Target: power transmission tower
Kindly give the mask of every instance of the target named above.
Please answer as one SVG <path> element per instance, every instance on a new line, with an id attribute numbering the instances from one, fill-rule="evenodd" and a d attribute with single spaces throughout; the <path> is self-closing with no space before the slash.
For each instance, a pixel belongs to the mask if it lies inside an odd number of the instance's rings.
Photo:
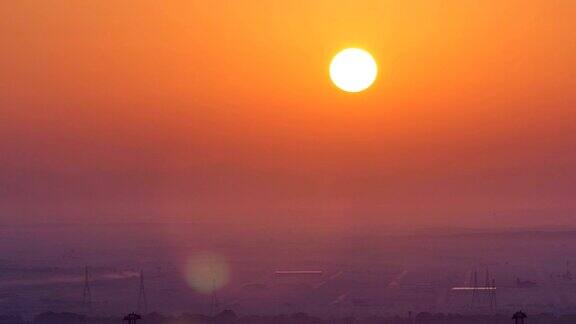
<path id="1" fill-rule="evenodd" d="M 212 282 L 212 292 L 210 308 L 210 314 L 211 316 L 215 316 L 218 310 L 218 306 L 219 307 L 217 298 L 216 293 L 216 281 L 213 275 Z"/>
<path id="2" fill-rule="evenodd" d="M 92 311 L 92 298 L 89 279 L 89 273 L 88 266 L 85 267 L 84 282 L 83 299 L 82 306 L 90 312 Z"/>
<path id="3" fill-rule="evenodd" d="M 492 279 L 492 284 L 491 282 L 492 288 L 492 290 L 490 290 L 490 307 L 492 311 L 496 310 L 497 306 L 496 291 L 496 286 L 495 279 Z"/>
<path id="4" fill-rule="evenodd" d="M 477 301 L 478 295 L 477 289 L 478 287 L 478 275 L 477 270 L 474 270 L 473 275 L 473 279 L 472 288 L 473 286 L 472 293 L 472 306 L 475 306 Z"/>
<path id="5" fill-rule="evenodd" d="M 485 275 L 485 282 L 484 287 L 485 295 L 485 299 L 490 306 L 491 309 L 491 297 L 492 289 L 491 287 L 489 270 L 490 269 L 486 268 Z"/>
<path id="6" fill-rule="evenodd" d="M 147 301 L 144 284 L 144 277 L 143 270 L 141 270 L 140 273 L 140 282 L 138 300 L 137 304 L 137 308 L 139 313 L 144 314 L 147 312 Z"/>

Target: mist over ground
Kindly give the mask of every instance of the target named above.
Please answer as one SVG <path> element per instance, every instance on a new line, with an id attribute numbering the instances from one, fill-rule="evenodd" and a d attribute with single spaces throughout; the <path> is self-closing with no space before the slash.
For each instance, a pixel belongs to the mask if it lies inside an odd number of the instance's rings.
<path id="1" fill-rule="evenodd" d="M 187 313 L 210 315 L 229 309 L 240 316 L 290 314 L 302 312 L 323 318 L 355 316 L 405 316 L 418 313 L 509 314 L 521 309 L 533 314 L 544 313 L 559 315 L 576 313 L 576 278 L 572 278 L 571 254 L 576 238 L 576 231 L 552 229 L 545 230 L 429 229 L 406 231 L 371 231 L 364 229 L 305 231 L 242 227 L 225 227 L 220 224 L 182 223 L 125 223 L 93 225 L 63 224 L 47 226 L 4 226 L 0 228 L 2 263 L 0 270 L 0 286 L 2 290 L 0 313 L 21 315 L 29 319 L 42 312 L 73 312 L 95 316 L 119 316 L 132 311 L 149 312 L 156 311 L 168 315 Z M 492 305 L 490 293 L 453 290 L 454 287 L 492 286 L 493 279 L 497 288 Z M 89 266 L 90 310 L 83 300 L 85 266 Z M 138 304 L 140 270 L 144 273 L 146 308 Z M 275 271 L 321 271 L 320 274 L 279 274 Z"/>

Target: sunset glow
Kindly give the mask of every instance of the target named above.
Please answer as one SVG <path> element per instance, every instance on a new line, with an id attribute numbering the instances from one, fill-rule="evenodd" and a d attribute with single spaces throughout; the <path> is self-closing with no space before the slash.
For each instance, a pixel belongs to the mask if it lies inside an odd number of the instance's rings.
<path id="1" fill-rule="evenodd" d="M 207 323 L 216 324 L 256 324 L 411 323 L 428 324 L 507 323 L 528 313 L 531 323 L 564 324 L 576 317 L 576 0 L 339 0 L 321 1 L 211 0 L 0 0 L 0 289 L 0 324 L 61 324 L 112 323 L 145 324 Z"/>
<path id="2" fill-rule="evenodd" d="M 576 175 L 571 170 L 574 163 L 576 63 L 576 4 L 571 1 L 361 1 L 357 2 L 199 1 L 0 1 L 0 34 L 3 40 L 0 104 L 1 174 L 6 175 L 0 210 L 5 215 L 18 215 L 18 222 L 52 221 L 61 222 L 190 220 L 195 218 L 253 225 L 264 223 L 280 227 L 305 219 L 308 224 L 339 226 L 415 226 L 435 224 L 470 225 L 491 218 L 493 210 L 510 215 L 496 220 L 508 224 L 519 219 L 530 224 L 555 223 L 550 217 L 537 217 L 546 210 L 556 210 L 570 223 Z M 337 64 L 336 54 L 347 48 L 365 49 L 375 59 L 379 70 L 374 83 L 361 93 L 343 93 L 365 88 L 376 75 L 372 64 L 355 80 L 355 68 Z"/>

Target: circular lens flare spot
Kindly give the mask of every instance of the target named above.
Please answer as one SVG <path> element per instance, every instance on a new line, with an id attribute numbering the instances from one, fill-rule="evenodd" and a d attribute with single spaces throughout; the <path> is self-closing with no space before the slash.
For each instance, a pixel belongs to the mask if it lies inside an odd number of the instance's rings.
<path id="1" fill-rule="evenodd" d="M 194 256 L 189 259 L 186 265 L 186 279 L 188 284 L 196 291 L 204 294 L 208 294 L 218 290 L 226 285 L 229 280 L 229 267 L 224 257 L 213 253 L 205 252 Z"/>

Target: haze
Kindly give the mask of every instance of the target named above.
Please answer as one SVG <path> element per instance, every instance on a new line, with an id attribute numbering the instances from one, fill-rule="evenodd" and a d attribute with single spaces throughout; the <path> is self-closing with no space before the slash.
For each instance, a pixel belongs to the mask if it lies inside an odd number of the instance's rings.
<path id="1" fill-rule="evenodd" d="M 0 217 L 3 224 L 135 222 L 213 222 L 242 226 L 376 228 L 440 226 L 574 226 L 576 108 L 576 4 L 572 1 L 360 1 L 299 1 L 281 2 L 259 1 L 42 1 L 20 0 L 0 3 Z M 328 61 L 339 49 L 356 46 L 369 50 L 378 60 L 382 72 L 372 90 L 353 96 L 337 91 L 328 79 Z"/>

